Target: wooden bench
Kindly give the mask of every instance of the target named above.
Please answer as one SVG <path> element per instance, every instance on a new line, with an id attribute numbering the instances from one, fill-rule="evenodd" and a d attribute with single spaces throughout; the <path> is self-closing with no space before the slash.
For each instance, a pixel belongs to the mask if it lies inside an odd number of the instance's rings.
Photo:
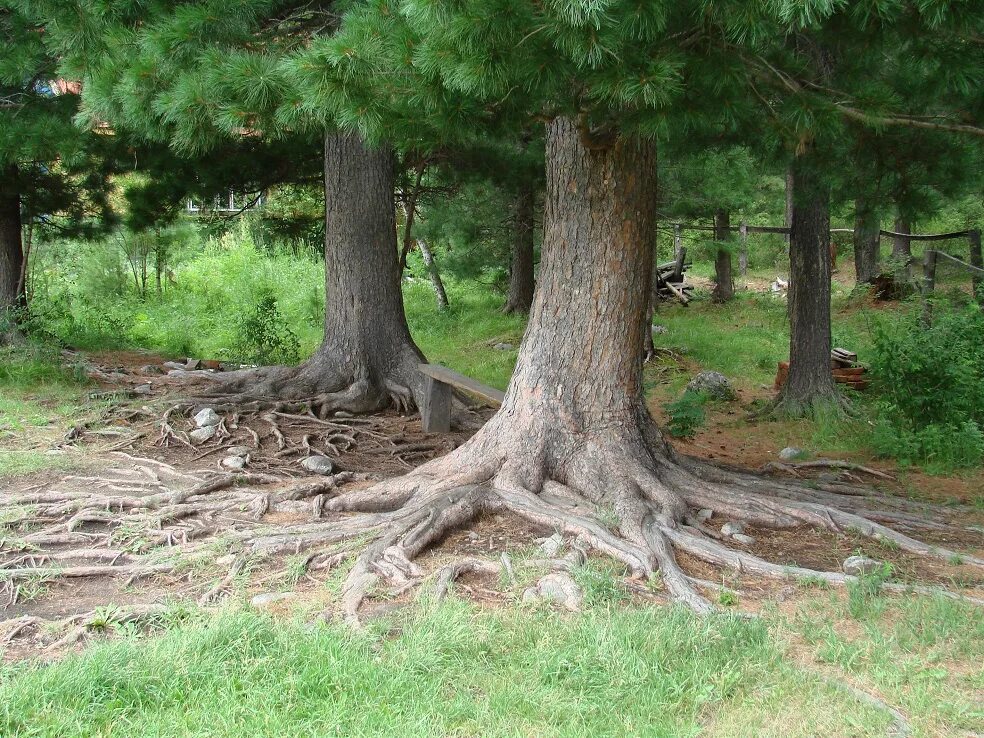
<path id="1" fill-rule="evenodd" d="M 423 431 L 430 433 L 449 433 L 450 425 L 453 389 L 458 389 L 483 400 L 494 407 L 500 406 L 504 398 L 504 393 L 445 367 L 433 364 L 420 364 L 419 369 L 424 376 L 424 400 L 420 409 Z"/>

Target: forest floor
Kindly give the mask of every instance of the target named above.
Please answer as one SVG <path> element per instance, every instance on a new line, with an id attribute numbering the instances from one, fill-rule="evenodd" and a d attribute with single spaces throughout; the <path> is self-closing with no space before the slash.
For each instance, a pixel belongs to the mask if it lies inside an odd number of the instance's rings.
<path id="1" fill-rule="evenodd" d="M 330 418 L 327 424 L 296 416 L 225 418 L 225 433 L 195 448 L 183 442 L 194 423 L 175 414 L 171 434 L 161 434 L 161 417 L 186 391 L 187 379 L 159 374 L 165 358 L 142 350 L 62 354 L 72 372 L 24 359 L 8 368 L 0 413 L 0 593 L 0 735 L 321 735 L 328 731 L 349 735 L 597 735 L 616 734 L 723 735 L 976 735 L 984 732 L 984 621 L 978 607 L 939 595 L 889 594 L 878 590 L 879 578 L 984 597 L 984 573 L 959 561 L 933 562 L 846 532 L 746 530 L 755 540 L 747 550 L 774 562 L 837 570 L 846 557 L 861 553 L 886 564 L 877 576 L 842 591 L 811 580 L 780 582 L 718 571 L 681 556 L 687 574 L 720 583 L 717 600 L 725 614 L 698 621 L 668 603 L 659 582 L 636 582 L 611 561 L 593 556 L 573 574 L 585 597 L 578 614 L 524 601 L 524 591 L 544 573 L 541 546 L 554 533 L 506 516 L 485 517 L 418 558 L 426 586 L 374 592 L 364 634 L 353 635 L 334 622 L 345 563 L 280 549 L 270 556 L 243 556 L 242 538 L 298 530 L 320 519 L 318 479 L 298 464 L 312 450 L 334 444 L 337 482 L 349 490 L 405 471 L 464 442 L 467 430 L 439 436 L 421 433 L 418 418 L 390 412 L 371 418 Z M 713 367 L 734 381 L 739 402 L 710 406 L 706 422 L 693 439 L 673 441 L 679 451 L 755 470 L 775 460 L 785 446 L 870 467 L 888 476 L 863 480 L 883 492 L 920 501 L 955 528 L 922 534 L 928 542 L 977 556 L 984 555 L 984 473 L 932 476 L 875 458 L 865 446 L 863 421 L 749 421 L 749 411 L 771 395 L 771 375 L 785 339 L 776 326 L 777 305 L 765 294 L 726 310 L 708 305 L 667 308 L 658 315 L 660 355 L 645 373 L 652 412 L 663 422 L 666 404 L 696 371 Z M 467 574 L 456 582 L 453 598 L 439 604 L 429 595 L 434 574 L 461 556 L 497 561 L 510 558 L 513 575 Z M 841 305 L 841 338 L 862 345 L 867 322 L 856 304 Z M 243 474 L 230 473 L 220 462 L 231 445 L 255 446 Z M 349 680 L 312 673 L 287 666 L 325 658 Z M 489 336 L 470 350 L 487 353 L 508 336 Z M 356 707 L 388 688 L 376 713 Z M 221 674 L 239 675 L 239 686 L 224 684 Z M 219 704 L 216 722 L 205 706 Z"/>

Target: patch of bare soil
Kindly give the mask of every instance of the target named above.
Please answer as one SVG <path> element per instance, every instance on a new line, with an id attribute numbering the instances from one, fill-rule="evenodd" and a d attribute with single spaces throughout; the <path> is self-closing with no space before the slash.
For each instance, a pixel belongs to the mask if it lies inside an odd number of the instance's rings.
<path id="1" fill-rule="evenodd" d="M 175 411 L 173 388 L 159 387 L 147 400 L 117 405 L 106 415 L 104 428 L 77 428 L 66 441 L 86 451 L 87 467 L 71 474 L 47 472 L 16 480 L 0 493 L 0 510 L 6 523 L 0 530 L 0 648 L 5 659 L 52 658 L 125 622 L 151 627 L 174 600 L 213 605 L 225 597 L 289 592 L 262 605 L 273 613 L 302 606 L 314 617 L 331 617 L 338 608 L 334 583 L 358 548 L 345 534 L 362 515 L 325 511 L 326 502 L 403 473 L 458 446 L 474 432 L 465 429 L 442 435 L 423 434 L 417 417 L 390 412 L 353 418 L 342 412 L 324 419 L 297 409 L 223 414 L 212 437 L 193 439 L 195 407 Z M 509 513 L 488 514 L 434 544 L 405 571 L 405 582 L 374 592 L 365 615 L 383 615 L 410 601 L 419 586 L 435 588 L 449 576 L 456 580 L 456 591 L 488 607 L 516 599 L 520 591 L 501 555 L 521 566 L 539 556 L 536 540 L 553 534 Z M 838 571 L 844 558 L 858 551 L 891 564 L 899 581 L 945 586 L 978 595 L 984 586 L 980 569 L 923 558 L 881 546 L 850 532 L 828 533 L 805 527 L 775 530 L 746 528 L 754 543 L 734 547 L 778 564 Z M 715 601 L 721 588 L 738 592 L 742 609 L 756 611 L 762 603 L 796 596 L 796 583 L 717 568 L 681 552 L 678 559 L 683 571 Z M 906 531 L 934 544 L 978 555 L 984 547 L 984 535 L 967 527 L 982 520 L 966 509 L 935 506 L 923 511 L 944 527 Z M 716 449 L 705 441 L 677 445 L 683 452 L 753 468 L 773 459 L 774 446 L 758 441 L 754 432 L 722 429 Z M 131 353 L 93 356 L 106 376 L 122 373 L 126 378 L 106 386 L 132 386 L 152 359 L 145 353 Z M 657 585 L 625 577 L 624 584 L 636 601 L 663 601 Z M 324 456 L 333 468 L 312 475 L 301 463 L 312 456 Z M 706 521 L 709 532 L 717 531 L 726 520 L 719 516 Z M 577 542 L 567 537 L 564 550 L 574 553 Z M 576 566 L 577 556 L 555 564 Z M 240 458 L 242 467 L 230 466 L 229 458 Z M 382 526 L 388 512 L 375 513 Z"/>

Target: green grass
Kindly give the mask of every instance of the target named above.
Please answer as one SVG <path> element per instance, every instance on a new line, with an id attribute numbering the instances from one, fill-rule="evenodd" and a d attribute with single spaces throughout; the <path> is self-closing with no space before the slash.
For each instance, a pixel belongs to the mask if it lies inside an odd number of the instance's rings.
<path id="1" fill-rule="evenodd" d="M 34 472 L 43 469 L 64 467 L 70 463 L 70 458 L 63 453 L 48 453 L 46 448 L 37 447 L 63 434 L 67 425 L 91 409 L 91 404 L 87 404 L 85 394 L 88 383 L 84 376 L 73 368 L 63 366 L 60 355 L 48 349 L 34 345 L 0 350 L 0 477 Z"/>
<path id="2" fill-rule="evenodd" d="M 295 622 L 275 622 L 253 613 L 231 613 L 148 638 L 129 637 L 99 644 L 51 665 L 8 667 L 0 680 L 0 734 L 10 738 L 32 736 L 253 736 L 608 736 L 783 735 L 776 730 L 759 730 L 781 716 L 788 735 L 884 735 L 887 716 L 786 662 L 764 623 L 726 616 L 699 618 L 676 608 L 595 608 L 574 617 L 539 609 L 483 611 L 453 599 L 438 608 L 414 610 L 394 638 L 383 623 L 361 635 L 336 624 L 307 627 Z"/>

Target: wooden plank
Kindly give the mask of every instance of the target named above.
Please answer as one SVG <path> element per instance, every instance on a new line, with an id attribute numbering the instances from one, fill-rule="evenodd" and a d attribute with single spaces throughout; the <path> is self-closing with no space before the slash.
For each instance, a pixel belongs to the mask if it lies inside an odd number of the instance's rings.
<path id="1" fill-rule="evenodd" d="M 450 431 L 452 396 L 452 386 L 425 374 L 424 396 L 420 410 L 423 430 L 428 433 L 446 433 Z"/>
<path id="2" fill-rule="evenodd" d="M 419 369 L 424 375 L 446 385 L 449 385 L 485 400 L 494 407 L 500 406 L 505 396 L 503 392 L 483 384 L 471 378 L 440 365 L 432 364 L 420 364 Z"/>

